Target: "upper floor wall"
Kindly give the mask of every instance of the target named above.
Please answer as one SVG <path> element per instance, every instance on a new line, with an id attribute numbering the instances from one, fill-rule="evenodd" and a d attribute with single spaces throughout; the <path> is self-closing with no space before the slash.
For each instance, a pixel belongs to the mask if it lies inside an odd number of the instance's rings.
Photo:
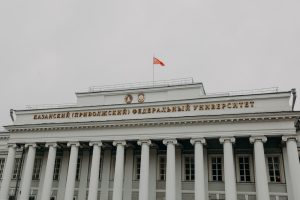
<path id="1" fill-rule="evenodd" d="M 39 124 L 76 122 L 105 121 L 123 120 L 146 119 L 173 117 L 198 116 L 214 116 L 234 114 L 276 112 L 281 112 L 292 111 L 292 106 L 290 105 L 291 91 L 271 93 L 267 93 L 240 95 L 206 95 L 202 83 L 194 83 L 190 84 L 173 86 L 157 87 L 97 92 L 90 92 L 76 93 L 77 97 L 77 104 L 69 107 L 17 110 L 14 125 Z"/>

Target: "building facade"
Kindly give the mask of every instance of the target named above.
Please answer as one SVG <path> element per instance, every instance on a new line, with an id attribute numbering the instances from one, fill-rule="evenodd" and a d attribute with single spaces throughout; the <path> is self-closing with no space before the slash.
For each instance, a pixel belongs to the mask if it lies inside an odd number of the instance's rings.
<path id="1" fill-rule="evenodd" d="M 293 109 L 296 97 L 294 90 L 281 92 L 275 91 L 255 91 L 240 93 L 230 93 L 207 95 L 201 83 L 165 82 L 161 84 L 146 85 L 131 85 L 127 88 L 115 87 L 92 88 L 88 91 L 76 93 L 77 103 L 73 105 L 42 107 L 33 107 L 22 110 L 16 110 L 14 124 L 5 127 L 6 131 L 0 132 L 0 200 L 97 200 L 188 200 L 192 199 L 201 200 L 300 200 L 299 123 L 300 112 Z"/>

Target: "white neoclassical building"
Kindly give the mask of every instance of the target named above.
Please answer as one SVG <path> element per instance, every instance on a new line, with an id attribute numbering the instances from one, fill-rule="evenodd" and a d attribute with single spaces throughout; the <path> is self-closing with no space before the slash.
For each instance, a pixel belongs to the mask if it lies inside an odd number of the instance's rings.
<path id="1" fill-rule="evenodd" d="M 14 110 L 13 125 L 5 126 L 6 131 L 0 132 L 0 200 L 146 200 L 222 200 L 300 200 L 299 134 L 300 112 L 293 109 L 296 98 L 296 91 L 258 90 L 207 95 L 201 83 L 196 83 L 186 80 L 175 80 L 146 84 L 136 84 L 100 87 L 94 87 L 85 92 L 76 93 L 77 103 L 73 105 L 41 106 L 32 106 L 22 110 Z"/>

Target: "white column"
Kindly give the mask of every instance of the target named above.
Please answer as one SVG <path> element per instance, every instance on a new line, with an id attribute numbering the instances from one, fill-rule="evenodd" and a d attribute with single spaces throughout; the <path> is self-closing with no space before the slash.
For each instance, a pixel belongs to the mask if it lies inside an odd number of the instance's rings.
<path id="1" fill-rule="evenodd" d="M 112 145 L 117 146 L 117 149 L 115 167 L 114 183 L 113 188 L 113 200 L 122 200 L 123 181 L 124 173 L 124 146 L 126 145 L 126 141 L 114 141 Z"/>
<path id="2" fill-rule="evenodd" d="M 49 200 L 51 196 L 51 192 L 53 180 L 53 176 L 55 161 L 56 156 L 57 144 L 55 143 L 46 143 L 46 145 L 45 146 L 49 148 L 48 155 L 47 164 L 45 174 L 44 182 L 42 192 L 42 197 L 41 199 L 45 200 Z"/>
<path id="3" fill-rule="evenodd" d="M 163 145 L 164 143 L 167 147 L 167 157 L 166 182 L 166 200 L 175 200 L 176 198 L 176 183 L 175 160 L 175 145 L 177 144 L 177 140 L 175 139 L 167 139 L 163 140 Z"/>
<path id="4" fill-rule="evenodd" d="M 296 136 L 283 136 L 282 139 L 285 143 L 286 142 L 287 153 L 289 168 L 290 176 L 292 184 L 291 183 L 294 199 L 300 199 L 300 171 L 299 156 L 297 146 L 297 141 L 300 139 Z"/>
<path id="5" fill-rule="evenodd" d="M 21 189 L 20 200 L 28 200 L 29 198 L 29 194 L 31 185 L 33 170 L 35 158 L 36 150 L 36 144 L 34 143 L 32 144 L 25 144 L 25 148 L 29 147 L 28 148 L 28 150 L 26 164 L 23 173 L 23 179 Z"/>
<path id="6" fill-rule="evenodd" d="M 89 146 L 93 146 L 92 167 L 91 165 L 90 179 L 89 186 L 88 200 L 97 200 L 98 187 L 99 177 L 100 159 L 101 154 L 101 150 L 102 142 L 90 142 Z"/>
<path id="7" fill-rule="evenodd" d="M 5 167 L 3 173 L 3 178 L 1 183 L 0 194 L 0 200 L 8 200 L 9 196 L 10 181 L 11 181 L 13 170 L 15 158 L 16 150 L 16 144 L 8 144 L 8 155 L 6 159 Z"/>
<path id="8" fill-rule="evenodd" d="M 140 172 L 139 191 L 139 200 L 148 200 L 149 198 L 149 155 L 150 151 L 149 150 L 149 146 L 151 145 L 151 141 L 149 140 L 140 140 L 139 142 L 138 140 L 138 145 L 141 145 L 141 165 Z"/>
<path id="9" fill-rule="evenodd" d="M 223 144 L 224 158 L 224 167 L 225 187 L 225 196 L 226 200 L 236 200 L 237 198 L 236 180 L 235 171 L 234 161 L 232 143 L 236 142 L 235 141 L 235 138 L 231 137 L 227 138 L 221 138 L 219 139 L 221 144 Z"/>
<path id="10" fill-rule="evenodd" d="M 263 142 L 264 144 L 267 140 L 268 139 L 264 136 L 257 136 L 255 137 L 250 137 L 250 142 L 255 144 L 254 145 L 254 149 L 255 165 L 255 178 L 256 184 L 255 182 L 256 190 L 256 199 L 259 200 L 270 200 L 269 193 L 268 180 L 267 175 L 265 158 Z"/>
<path id="11" fill-rule="evenodd" d="M 203 145 L 207 144 L 206 143 L 206 140 L 203 138 L 197 138 L 189 140 L 193 146 L 194 144 L 194 158 L 195 168 L 194 166 L 195 172 L 195 200 L 206 200 L 205 181 L 204 161 Z"/>
<path id="12" fill-rule="evenodd" d="M 74 194 L 75 181 L 76 177 L 76 173 L 78 154 L 78 149 L 80 145 L 79 142 L 70 142 L 66 145 L 72 148 L 71 149 L 71 150 L 69 162 L 68 172 L 66 185 L 65 194 L 64 200 L 73 200 Z"/>

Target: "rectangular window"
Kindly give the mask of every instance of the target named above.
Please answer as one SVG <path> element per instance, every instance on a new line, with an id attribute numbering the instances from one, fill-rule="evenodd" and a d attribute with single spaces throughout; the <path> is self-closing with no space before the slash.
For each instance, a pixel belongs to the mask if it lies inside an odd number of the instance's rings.
<path id="1" fill-rule="evenodd" d="M 134 179 L 136 180 L 140 180 L 140 173 L 141 161 L 141 157 L 140 156 L 136 156 L 135 159 L 134 166 L 135 164 L 135 170 Z"/>
<path id="2" fill-rule="evenodd" d="M 31 196 L 30 195 L 29 200 L 35 200 L 36 199 L 35 196 Z"/>
<path id="3" fill-rule="evenodd" d="M 280 164 L 280 160 L 279 156 L 267 156 L 268 169 L 269 175 L 269 181 L 272 182 L 281 182 L 282 180 L 281 181 Z"/>
<path id="4" fill-rule="evenodd" d="M 33 171 L 32 180 L 39 180 L 40 178 L 40 172 L 42 164 L 42 158 L 36 158 L 34 164 Z"/>
<path id="5" fill-rule="evenodd" d="M 59 175 L 61 163 L 61 158 L 56 158 L 55 160 L 54 169 L 53 176 L 53 180 L 57 181 L 58 179 L 59 181 Z"/>
<path id="6" fill-rule="evenodd" d="M 21 168 L 20 170 L 21 164 L 21 158 L 16 158 L 15 161 L 13 174 L 12 179 L 16 180 L 18 176 L 21 176 L 21 170 L 20 172 Z M 19 178 L 20 180 L 20 177 Z"/>
<path id="7" fill-rule="evenodd" d="M 195 180 L 194 173 L 195 173 L 194 166 L 194 155 L 184 155 L 184 180 L 187 181 L 193 181 Z"/>
<path id="8" fill-rule="evenodd" d="M 211 181 L 223 181 L 223 161 L 222 156 L 211 156 L 210 159 L 211 176 Z"/>
<path id="9" fill-rule="evenodd" d="M 239 155 L 238 157 L 237 155 L 238 166 L 239 172 L 238 170 L 239 176 L 239 181 L 242 182 L 251 182 L 251 163 L 252 163 L 249 155 Z"/>
<path id="10" fill-rule="evenodd" d="M 160 181 L 166 180 L 166 156 L 160 155 L 162 156 L 158 156 L 158 180 L 162 180 Z"/>
<path id="11" fill-rule="evenodd" d="M 5 163 L 5 158 L 0 158 L 0 179 L 2 179 L 4 169 Z"/>
<path id="12" fill-rule="evenodd" d="M 76 176 L 76 181 L 79 181 L 80 179 L 80 174 L 81 164 L 81 160 L 79 157 L 77 160 Z"/>

